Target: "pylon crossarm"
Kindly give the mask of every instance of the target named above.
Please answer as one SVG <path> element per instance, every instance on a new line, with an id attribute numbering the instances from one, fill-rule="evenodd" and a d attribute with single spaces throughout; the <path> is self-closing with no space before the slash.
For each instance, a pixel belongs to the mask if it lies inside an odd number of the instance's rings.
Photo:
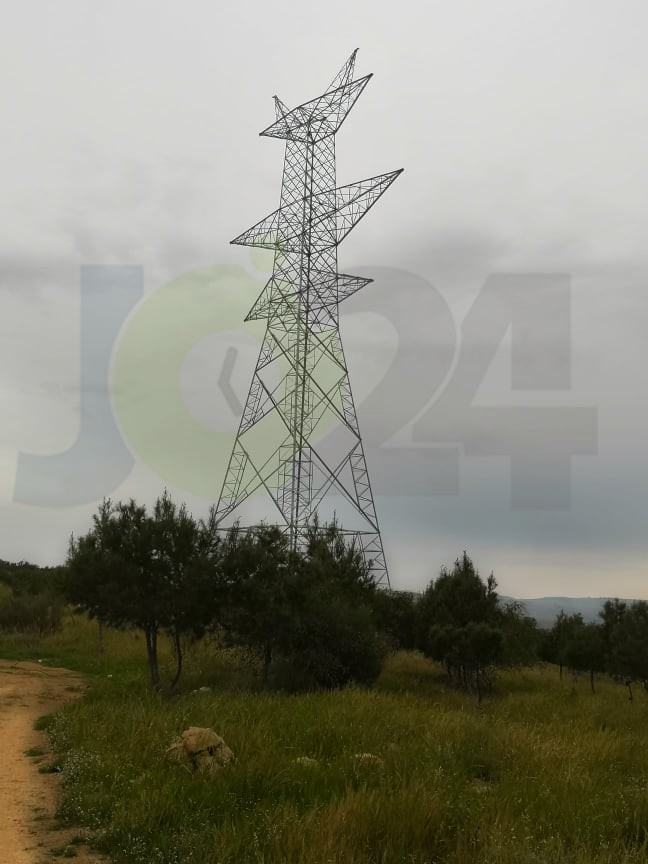
<path id="1" fill-rule="evenodd" d="M 336 133 L 372 76 L 368 75 L 354 81 L 349 81 L 315 99 L 297 106 L 259 134 L 266 137 L 282 138 L 304 143 L 320 140 Z"/>

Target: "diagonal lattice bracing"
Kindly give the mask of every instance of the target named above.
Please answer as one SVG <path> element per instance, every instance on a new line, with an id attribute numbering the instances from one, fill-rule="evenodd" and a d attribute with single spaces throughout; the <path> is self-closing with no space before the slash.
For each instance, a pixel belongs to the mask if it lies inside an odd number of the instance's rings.
<path id="1" fill-rule="evenodd" d="M 401 172 L 394 171 L 344 186 L 336 187 L 335 136 L 371 76 L 354 79 L 355 50 L 322 96 L 290 109 L 275 95 L 275 122 L 260 134 L 286 140 L 280 207 L 231 242 L 274 250 L 273 273 L 245 319 L 268 322 L 217 507 L 219 524 L 236 518 L 238 509 L 251 495 L 264 494 L 271 517 L 288 533 L 294 549 L 300 545 L 306 527 L 316 514 L 322 524 L 337 514 L 346 532 L 358 545 L 378 581 L 389 584 L 379 526 L 339 329 L 338 305 L 372 280 L 338 272 L 337 247 Z"/>
<path id="2" fill-rule="evenodd" d="M 322 139 L 336 133 L 370 79 L 370 75 L 356 81 L 350 81 L 309 102 L 303 104 L 283 115 L 273 124 L 261 132 L 262 136 L 279 138 L 305 142 Z"/>

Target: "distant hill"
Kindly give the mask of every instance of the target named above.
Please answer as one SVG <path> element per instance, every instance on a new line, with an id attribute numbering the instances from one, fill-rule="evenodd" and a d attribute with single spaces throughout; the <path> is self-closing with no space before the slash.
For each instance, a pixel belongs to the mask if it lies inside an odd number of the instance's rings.
<path id="1" fill-rule="evenodd" d="M 598 614 L 607 600 L 613 598 L 603 597 L 544 597 L 540 598 L 519 599 L 519 602 L 523 603 L 529 616 L 534 617 L 540 627 L 551 627 L 556 617 L 562 609 L 568 615 L 580 613 L 585 622 L 599 622 Z M 514 598 L 501 598 L 507 601 Z M 631 603 L 632 599 L 625 602 Z"/>
<path id="2" fill-rule="evenodd" d="M 586 623 L 600 623 L 599 613 L 607 600 L 616 599 L 612 597 L 577 597 L 551 596 L 536 598 L 517 598 L 500 594 L 499 599 L 504 602 L 515 601 L 524 605 L 527 614 L 535 619 L 541 628 L 550 628 L 561 610 L 570 615 L 580 613 Z M 617 598 L 629 604 L 635 603 L 637 599 Z M 412 594 L 416 598 L 422 596 L 422 592 L 405 592 Z"/>

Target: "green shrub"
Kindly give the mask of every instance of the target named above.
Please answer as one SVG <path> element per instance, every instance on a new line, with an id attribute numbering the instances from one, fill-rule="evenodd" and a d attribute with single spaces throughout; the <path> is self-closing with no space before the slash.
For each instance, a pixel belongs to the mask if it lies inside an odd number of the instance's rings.
<path id="1" fill-rule="evenodd" d="M 15 632 L 19 631 L 41 635 L 54 633 L 60 628 L 63 608 L 61 597 L 47 590 L 39 593 L 31 595 L 26 594 L 5 596 L 0 599 L 0 632 Z"/>

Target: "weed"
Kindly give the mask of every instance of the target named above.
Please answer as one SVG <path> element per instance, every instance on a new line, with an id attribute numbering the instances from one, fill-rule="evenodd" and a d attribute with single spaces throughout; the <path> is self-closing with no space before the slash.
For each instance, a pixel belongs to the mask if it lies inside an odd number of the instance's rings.
<path id="1" fill-rule="evenodd" d="M 289 696 L 259 692 L 254 660 L 205 641 L 188 647 L 184 692 L 165 702 L 147 690 L 142 643 L 131 633 L 106 632 L 104 659 L 96 657 L 94 622 L 70 621 L 75 637 L 65 632 L 33 648 L 57 662 L 94 673 L 85 696 L 44 721 L 63 776 L 63 796 L 58 814 L 65 822 L 91 829 L 98 845 L 117 864 L 245 864 L 262 861 L 266 864 L 432 864 L 644 864 L 648 857 L 648 824 L 646 715 L 640 702 L 629 707 L 622 688 L 602 679 L 595 694 L 561 683 L 553 666 L 501 673 L 495 694 L 479 707 L 463 693 L 448 688 L 441 668 L 419 655 L 402 653 L 389 658 L 375 688 Z M 211 775 L 189 774 L 166 762 L 163 750 L 188 726 L 212 727 L 232 749 L 238 761 Z"/>
<path id="2" fill-rule="evenodd" d="M 46 774 L 61 773 L 63 769 L 62 763 L 58 761 L 54 761 L 54 762 L 39 766 L 38 772 L 42 774 Z"/>
<path id="3" fill-rule="evenodd" d="M 51 849 L 51 854 L 55 857 L 72 858 L 77 856 L 77 850 L 71 845 L 69 844 L 64 846 Z"/>

